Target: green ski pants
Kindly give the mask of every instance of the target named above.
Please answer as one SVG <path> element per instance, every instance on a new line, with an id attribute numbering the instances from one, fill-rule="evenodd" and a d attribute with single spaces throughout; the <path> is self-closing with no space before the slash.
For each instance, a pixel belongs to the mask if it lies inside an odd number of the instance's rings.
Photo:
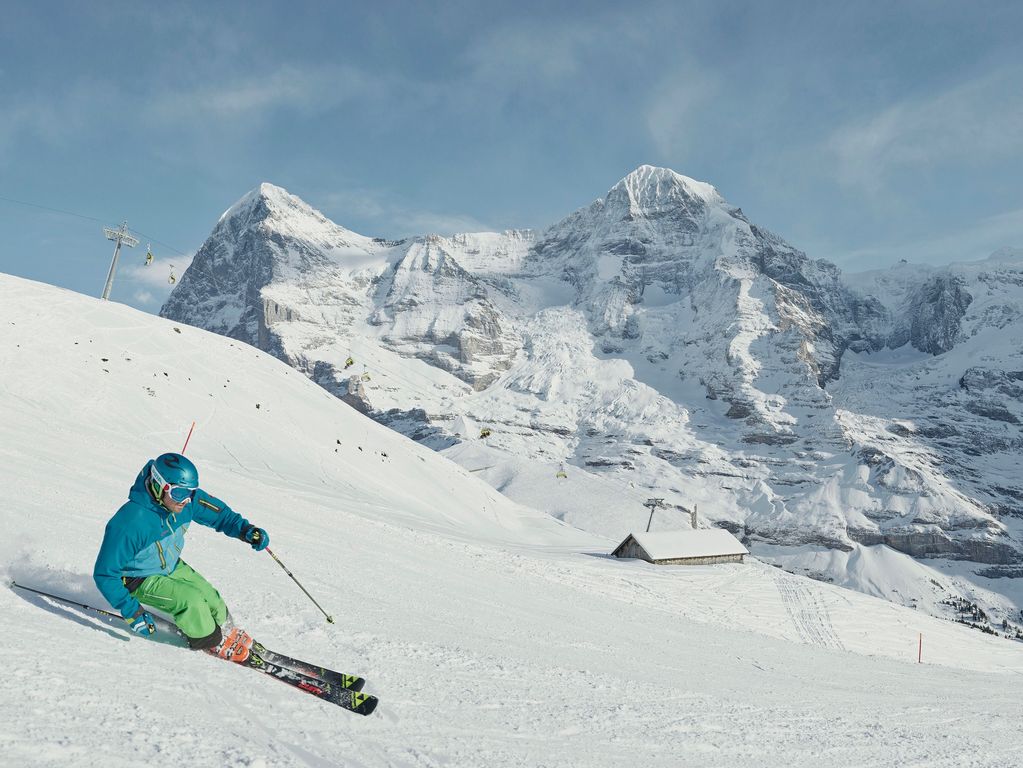
<path id="1" fill-rule="evenodd" d="M 188 638 L 195 639 L 209 637 L 227 619 L 227 607 L 217 590 L 198 573 L 180 559 L 175 569 L 169 576 L 159 575 L 148 576 L 132 594 L 141 603 L 155 608 L 172 616 L 177 626 Z"/>

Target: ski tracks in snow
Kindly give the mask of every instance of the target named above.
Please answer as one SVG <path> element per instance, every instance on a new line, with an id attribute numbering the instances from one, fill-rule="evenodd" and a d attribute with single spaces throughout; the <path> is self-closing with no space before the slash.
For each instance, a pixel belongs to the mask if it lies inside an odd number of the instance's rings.
<path id="1" fill-rule="evenodd" d="M 805 582 L 804 577 L 794 576 L 777 570 L 772 575 L 787 613 L 801 640 L 805 643 L 833 649 L 846 650 L 834 629 L 827 606 L 821 595 Z"/>

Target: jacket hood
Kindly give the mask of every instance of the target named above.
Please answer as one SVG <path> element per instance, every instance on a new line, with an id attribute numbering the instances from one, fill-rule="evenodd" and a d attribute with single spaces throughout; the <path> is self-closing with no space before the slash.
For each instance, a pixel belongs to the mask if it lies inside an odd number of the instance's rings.
<path id="1" fill-rule="evenodd" d="M 150 460 L 145 465 L 139 473 L 134 483 L 129 491 L 129 500 L 139 505 L 152 510 L 162 517 L 166 517 L 170 512 L 154 498 L 148 487 L 148 480 L 150 473 L 150 469 L 154 462 Z"/>

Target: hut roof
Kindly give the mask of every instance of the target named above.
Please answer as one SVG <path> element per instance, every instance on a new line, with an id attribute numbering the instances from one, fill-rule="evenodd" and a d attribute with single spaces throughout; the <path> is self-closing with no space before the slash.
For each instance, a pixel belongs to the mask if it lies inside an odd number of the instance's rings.
<path id="1" fill-rule="evenodd" d="M 728 530 L 714 528 L 708 529 L 634 533 L 630 535 L 653 560 L 673 559 L 748 554 L 748 551 Z"/>

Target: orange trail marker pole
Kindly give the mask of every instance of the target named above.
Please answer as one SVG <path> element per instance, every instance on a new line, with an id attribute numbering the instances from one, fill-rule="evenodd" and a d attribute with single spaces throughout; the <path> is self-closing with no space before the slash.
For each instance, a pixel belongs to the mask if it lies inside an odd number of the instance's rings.
<path id="1" fill-rule="evenodd" d="M 182 450 L 181 453 L 184 454 L 187 448 L 187 446 L 195 426 L 195 421 L 193 421 Z"/>

